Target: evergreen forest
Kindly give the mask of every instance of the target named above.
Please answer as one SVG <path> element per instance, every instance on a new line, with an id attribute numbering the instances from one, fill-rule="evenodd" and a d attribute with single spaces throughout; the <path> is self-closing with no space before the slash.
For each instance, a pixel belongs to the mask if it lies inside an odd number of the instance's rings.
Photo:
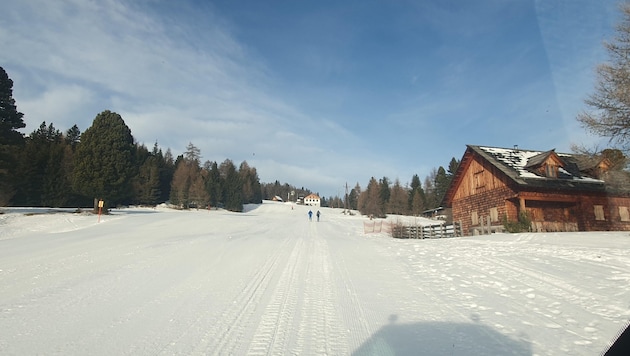
<path id="1" fill-rule="evenodd" d="M 76 124 L 63 132 L 51 123 L 42 122 L 38 128 L 26 136 L 18 131 L 26 126 L 13 98 L 13 82 L 0 66 L 0 206 L 61 207 L 92 207 L 101 199 L 109 207 L 132 205 L 154 206 L 167 201 L 172 205 L 183 209 L 216 207 L 238 212 L 243 211 L 243 205 L 277 197 L 292 200 L 312 194 L 309 189 L 279 182 L 261 183 L 256 169 L 244 161 L 237 165 L 228 158 L 221 162 L 201 161 L 201 152 L 193 143 L 189 143 L 184 153 L 174 158 L 170 148 L 163 151 L 156 143 L 150 148 L 136 142 L 130 129 L 119 114 L 106 110 L 96 115 L 91 126 L 82 133 Z M 454 157 L 446 170 L 442 167 L 433 170 L 422 183 L 417 175 L 412 176 L 410 185 L 402 186 L 397 178 L 393 183 L 386 177 L 377 180 L 372 176 L 365 190 L 358 183 L 341 197 L 321 197 L 322 206 L 359 210 L 362 214 L 379 217 L 389 214 L 403 214 L 416 215 L 439 206 L 459 163 Z"/>

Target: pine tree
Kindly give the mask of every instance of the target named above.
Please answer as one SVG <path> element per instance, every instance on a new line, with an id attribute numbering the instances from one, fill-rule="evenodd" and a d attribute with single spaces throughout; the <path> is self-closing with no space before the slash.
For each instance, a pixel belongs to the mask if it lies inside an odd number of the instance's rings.
<path id="1" fill-rule="evenodd" d="M 147 157 L 144 161 L 138 168 L 138 172 L 133 181 L 134 199 L 134 203 L 142 205 L 156 205 L 159 201 L 161 193 L 160 188 L 160 178 L 158 157 L 152 156 Z"/>
<path id="2" fill-rule="evenodd" d="M 189 190 L 189 200 L 196 208 L 208 206 L 209 202 L 209 195 L 206 189 L 206 182 L 205 182 L 207 171 L 202 170 L 197 167 L 191 176 L 191 182 Z"/>
<path id="3" fill-rule="evenodd" d="M 15 204 L 29 206 L 59 206 L 66 202 L 62 199 L 64 188 L 61 184 L 65 182 L 65 176 L 61 165 L 63 161 L 64 145 L 61 132 L 55 128 L 53 124 L 48 125 L 44 122 L 26 138 L 24 148 L 21 153 L 19 163 L 17 167 L 17 173 L 20 178 L 16 185 L 16 194 L 14 198 Z"/>
<path id="4" fill-rule="evenodd" d="M 409 194 L 408 201 L 409 209 L 412 213 L 413 215 L 417 215 L 418 213 L 414 210 L 413 205 L 413 199 L 415 198 L 416 192 L 417 190 L 421 190 L 422 188 L 419 176 L 415 173 L 412 177 L 411 181 Z M 424 195 L 424 192 L 422 192 L 422 195 Z"/>
<path id="5" fill-rule="evenodd" d="M 191 166 L 187 160 L 180 160 L 175 170 L 171 184 L 170 195 L 170 203 L 181 208 L 188 208 L 189 202 L 189 191 L 192 183 L 190 174 Z"/>
<path id="6" fill-rule="evenodd" d="M 246 161 L 243 161 L 239 168 L 239 175 L 242 185 L 242 189 L 243 203 L 251 203 L 258 204 L 262 203 L 262 191 L 257 172 L 255 168 L 249 166 Z"/>
<path id="7" fill-rule="evenodd" d="M 0 144 L 5 145 L 18 145 L 22 143 L 23 139 L 23 135 L 16 130 L 22 128 L 26 126 L 23 120 L 23 114 L 17 111 L 15 101 L 12 96 L 13 83 L 4 69 L 0 66 Z"/>
<path id="8" fill-rule="evenodd" d="M 448 178 L 445 170 L 441 165 L 437 171 L 435 178 L 435 207 L 440 205 L 445 194 L 448 189 L 450 182 L 449 178 Z"/>
<path id="9" fill-rule="evenodd" d="M 200 150 L 190 142 L 183 156 L 178 157 L 177 167 L 174 173 L 171 185 L 171 192 L 170 199 L 171 203 L 187 209 L 191 204 L 195 206 L 204 205 L 208 204 L 209 199 L 209 195 L 206 189 L 206 183 L 203 176 L 201 167 L 199 166 L 200 162 Z"/>
<path id="10" fill-rule="evenodd" d="M 218 208 L 219 204 L 223 204 L 223 195 L 221 185 L 221 176 L 216 162 L 211 162 L 208 164 L 209 168 L 205 168 L 209 171 L 208 172 L 206 183 L 206 190 L 209 195 L 209 202 L 210 206 Z"/>
<path id="11" fill-rule="evenodd" d="M 396 179 L 392 188 L 390 198 L 388 205 L 388 212 L 392 214 L 403 215 L 408 212 L 408 199 L 407 194 L 405 190 L 401 185 L 399 179 Z"/>
<path id="12" fill-rule="evenodd" d="M 187 147 L 186 151 L 184 154 L 184 159 L 193 164 L 197 166 L 199 166 L 201 157 L 200 149 L 195 146 L 192 142 L 190 142 Z"/>
<path id="13" fill-rule="evenodd" d="M 379 198 L 378 202 L 380 211 L 384 214 L 389 210 L 387 206 L 389 202 L 391 194 L 390 183 L 388 177 L 383 177 L 379 182 Z"/>
<path id="14" fill-rule="evenodd" d="M 225 209 L 232 211 L 239 212 L 243 211 L 242 184 L 238 173 L 235 166 L 231 160 L 227 159 L 219 166 L 219 171 L 221 172 Z"/>
<path id="15" fill-rule="evenodd" d="M 460 161 L 458 160 L 454 157 L 453 156 L 451 160 L 449 163 L 447 174 L 448 177 L 452 179 L 459 167 Z"/>
<path id="16" fill-rule="evenodd" d="M 376 217 L 381 217 L 385 215 L 382 209 L 381 200 L 380 185 L 374 177 L 371 177 L 366 189 L 364 192 L 362 192 L 359 198 L 359 211 L 364 215 Z"/>
<path id="17" fill-rule="evenodd" d="M 357 183 L 353 189 L 352 188 L 348 196 L 348 201 L 349 209 L 353 210 L 357 210 L 358 208 L 358 198 L 361 192 L 361 188 L 358 182 Z"/>
<path id="18" fill-rule="evenodd" d="M 422 212 L 426 210 L 425 204 L 425 200 L 422 188 L 416 189 L 412 200 L 412 215 L 417 216 L 419 216 Z"/>
<path id="19" fill-rule="evenodd" d="M 16 168 L 20 152 L 20 148 L 24 142 L 24 136 L 17 130 L 26 126 L 23 120 L 23 114 L 17 110 L 12 94 L 13 82 L 8 76 L 4 69 L 0 66 L 0 206 L 8 205 L 15 193 L 15 183 L 18 182 Z"/>
<path id="20" fill-rule="evenodd" d="M 76 124 L 66 131 L 65 138 L 64 138 L 67 144 L 68 144 L 72 147 L 73 151 L 79 143 L 80 141 L 81 133 L 77 125 Z"/>
<path id="21" fill-rule="evenodd" d="M 47 164 L 44 171 L 43 190 L 41 200 L 42 206 L 59 207 L 63 207 L 70 200 L 71 194 L 70 186 L 68 176 L 69 175 L 64 164 L 67 144 L 61 140 L 51 145 L 47 160 Z"/>
<path id="22" fill-rule="evenodd" d="M 133 171 L 134 140 L 131 131 L 119 114 L 106 110 L 95 117 L 91 127 L 86 130 L 81 137 L 81 143 L 78 147 L 74 159 L 75 165 L 73 177 L 73 188 L 82 195 L 87 197 L 91 196 L 97 199 L 103 199 L 108 207 L 128 203 L 132 197 L 131 182 Z"/>
<path id="23" fill-rule="evenodd" d="M 160 195 L 159 201 L 163 202 L 169 200 L 170 195 L 171 183 L 176 168 L 170 148 L 167 148 L 166 152 L 162 157 L 161 150 L 159 150 L 158 159 L 159 172 L 160 180 L 160 185 L 159 189 L 161 194 Z"/>
<path id="24" fill-rule="evenodd" d="M 439 204 L 436 192 L 435 186 L 435 182 L 437 174 L 437 169 L 432 169 L 428 176 L 425 177 L 423 189 L 425 194 L 425 208 L 428 209 L 436 208 Z"/>

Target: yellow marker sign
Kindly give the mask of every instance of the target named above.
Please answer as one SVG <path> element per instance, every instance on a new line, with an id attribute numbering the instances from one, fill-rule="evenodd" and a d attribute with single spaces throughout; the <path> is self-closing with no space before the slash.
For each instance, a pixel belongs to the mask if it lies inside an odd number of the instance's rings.
<path id="1" fill-rule="evenodd" d="M 103 200 L 99 200 L 98 205 L 99 208 L 102 208 L 104 206 L 104 202 Z"/>

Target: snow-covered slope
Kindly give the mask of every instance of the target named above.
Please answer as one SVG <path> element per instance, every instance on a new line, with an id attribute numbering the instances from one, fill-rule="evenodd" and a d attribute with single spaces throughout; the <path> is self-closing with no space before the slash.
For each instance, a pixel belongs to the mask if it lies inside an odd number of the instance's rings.
<path id="1" fill-rule="evenodd" d="M 416 355 L 421 354 L 456 355 L 598 355 L 630 317 L 630 235 L 626 232 L 497 235 L 436 240 L 395 240 L 383 234 L 363 235 L 363 217 L 342 215 L 339 209 L 322 208 L 322 221 L 308 222 L 307 207 L 267 202 L 259 206 L 249 206 L 241 215 L 220 210 L 176 211 L 165 209 L 123 209 L 98 219 L 94 215 L 62 213 L 24 215 L 24 211 L 10 210 L 0 218 L 0 354 L 154 355 L 159 354 L 275 355 L 296 354 Z"/>

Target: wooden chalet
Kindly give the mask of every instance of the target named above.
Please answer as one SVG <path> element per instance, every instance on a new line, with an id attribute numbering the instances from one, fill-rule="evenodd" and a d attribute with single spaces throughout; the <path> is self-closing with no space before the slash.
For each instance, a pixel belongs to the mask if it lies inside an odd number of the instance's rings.
<path id="1" fill-rule="evenodd" d="M 442 203 L 445 207 L 452 208 L 453 220 L 461 222 L 464 235 L 471 235 L 486 231 L 502 231 L 504 221 L 518 221 L 519 212 L 526 212 L 531 220 L 532 231 L 598 231 L 617 230 L 630 231 L 630 176 L 626 171 L 610 170 L 610 163 L 607 159 L 573 154 L 558 153 L 554 150 L 539 151 L 468 145 Z"/>

